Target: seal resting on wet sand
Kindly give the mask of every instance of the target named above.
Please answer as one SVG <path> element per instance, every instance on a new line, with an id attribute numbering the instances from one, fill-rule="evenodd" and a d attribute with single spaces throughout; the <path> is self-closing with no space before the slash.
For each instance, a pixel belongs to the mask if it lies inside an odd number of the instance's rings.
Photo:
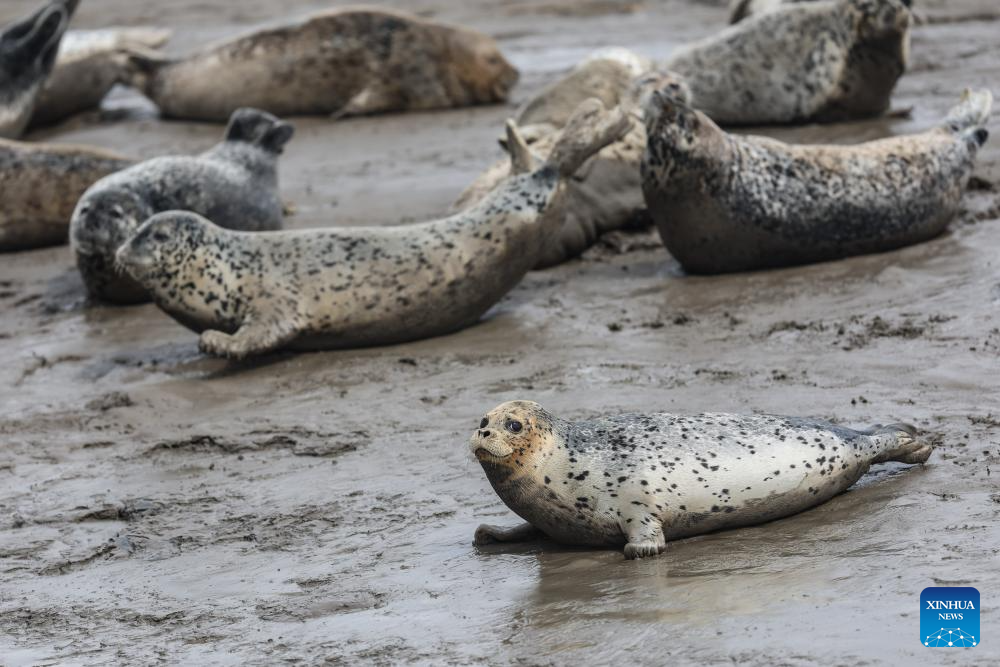
<path id="1" fill-rule="evenodd" d="M 151 216 L 165 210 L 186 210 L 209 216 L 223 227 L 252 231 L 273 230 L 282 228 L 282 203 L 278 194 L 277 159 L 294 133 L 293 127 L 270 114 L 252 109 L 241 109 L 234 112 L 226 131 L 224 141 L 199 156 L 170 156 L 151 159 L 102 179 L 89 188 L 81 198 L 73 214 L 70 227 L 70 240 L 77 264 L 89 293 L 99 299 L 119 303 L 136 303 L 149 300 L 149 296 L 138 284 L 116 270 L 114 263 L 116 250 Z"/>
<path id="2" fill-rule="evenodd" d="M 172 33 L 168 29 L 136 27 L 93 30 L 68 31 L 62 40 L 54 67 L 38 97 L 31 119 L 31 126 L 51 125 L 84 111 L 97 108 L 114 85 L 132 80 L 133 58 L 151 58 L 160 57 L 154 49 L 164 44 Z"/>
<path id="3" fill-rule="evenodd" d="M 88 188 L 101 178 L 132 165 L 134 161 L 112 152 L 85 146 L 31 143 L 0 140 L 0 251 L 16 251 L 65 243 L 71 217 L 79 199 Z"/>
<path id="4" fill-rule="evenodd" d="M 575 258 L 593 245 L 605 233 L 634 226 L 645 226 L 650 223 L 642 193 L 639 166 L 646 145 L 645 126 L 638 121 L 622 139 L 607 146 L 587 161 L 567 183 L 565 196 L 553 213 L 562 216 L 563 223 L 557 234 L 549 239 L 535 268 L 544 269 Z M 558 139 L 558 131 L 565 123 L 564 104 L 575 97 L 567 92 L 552 98 L 538 97 L 533 113 L 522 116 L 530 120 L 534 140 L 529 148 L 538 156 L 549 156 Z M 651 70 L 637 77 L 627 78 L 627 88 L 604 97 L 620 105 L 624 112 L 639 118 L 645 97 L 656 89 L 671 86 L 677 95 L 686 96 L 686 89 L 680 79 L 666 72 Z M 510 162 L 502 160 L 493 165 L 476 179 L 460 196 L 453 206 L 454 210 L 463 210 L 475 205 L 506 179 L 510 171 Z M 593 58 L 588 62 L 600 64 L 600 71 L 607 72 L 607 62 Z M 617 85 L 626 81 L 626 76 L 615 80 Z"/>
<path id="5" fill-rule="evenodd" d="M 146 70 L 133 81 L 157 104 L 166 117 L 211 120 L 223 120 L 238 106 L 253 106 L 280 115 L 360 115 L 394 111 L 437 109 L 503 102 L 518 78 L 517 70 L 505 59 L 492 38 L 471 29 L 431 22 L 406 13 L 371 8 L 331 10 L 293 25 L 257 31 L 176 61 L 153 59 L 138 63 Z"/>
<path id="6" fill-rule="evenodd" d="M 476 531 L 474 543 L 523 541 L 544 535 L 561 543 L 594 546 L 624 546 L 627 559 L 662 554 L 666 541 L 767 522 L 807 510 L 845 491 L 876 463 L 895 461 L 911 464 L 926 462 L 933 448 L 917 439 L 914 427 L 898 424 L 858 431 L 815 420 L 765 415 L 706 414 L 687 416 L 664 414 L 631 414 L 580 422 L 562 420 L 531 401 L 513 401 L 498 406 L 483 418 L 469 443 L 494 489 L 506 505 L 528 523 L 511 529 L 482 524 Z"/>
<path id="7" fill-rule="evenodd" d="M 691 90 L 693 105 L 721 125 L 771 124 L 816 121 L 825 122 L 882 115 L 889 107 L 891 94 L 908 61 L 911 14 L 901 0 L 838 0 L 797 3 L 730 27 L 716 35 L 675 51 L 663 66 L 683 76 Z"/>
<path id="8" fill-rule="evenodd" d="M 565 182 L 591 155 L 626 133 L 632 121 L 618 110 L 607 112 L 598 100 L 588 100 L 573 115 L 545 164 L 537 166 L 512 121 L 507 125 L 514 173 L 485 199 L 470 210 L 439 220 L 405 226 L 337 228 L 254 234 L 227 231 L 198 216 L 174 211 L 152 217 L 118 253 L 118 264 L 153 295 L 156 304 L 182 324 L 201 334 L 200 347 L 206 353 L 238 359 L 288 346 L 298 349 L 327 349 L 400 343 L 450 333 L 473 324 L 535 265 L 547 237 L 556 232 L 562 220 L 549 214 L 563 191 Z"/>
<path id="9" fill-rule="evenodd" d="M 38 96 L 53 67 L 61 39 L 80 0 L 53 0 L 29 17 L 6 27 L 0 33 L 0 137 L 16 139 L 21 136 L 30 121 Z"/>
<path id="10" fill-rule="evenodd" d="M 719 273 L 818 262 L 860 254 L 881 252 L 928 240 L 941 233 L 956 215 L 978 151 L 989 137 L 985 125 L 993 101 L 989 91 L 967 92 L 939 127 L 920 134 L 889 138 L 856 145 L 790 145 L 769 138 L 728 135 L 700 111 L 696 111 L 669 92 L 652 94 L 646 112 L 647 148 L 642 165 L 643 189 L 649 210 L 669 251 L 689 273 Z"/>

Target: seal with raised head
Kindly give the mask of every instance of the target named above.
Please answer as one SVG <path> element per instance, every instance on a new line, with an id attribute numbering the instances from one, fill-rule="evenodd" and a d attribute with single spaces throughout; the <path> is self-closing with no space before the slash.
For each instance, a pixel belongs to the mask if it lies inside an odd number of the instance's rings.
<path id="1" fill-rule="evenodd" d="M 451 333 L 475 323 L 535 265 L 546 238 L 556 231 L 561 221 L 549 214 L 566 181 L 591 155 L 627 132 L 632 121 L 618 110 L 606 112 L 598 100 L 588 100 L 573 115 L 546 163 L 537 166 L 512 121 L 507 125 L 514 173 L 486 199 L 467 211 L 439 220 L 405 226 L 336 228 L 252 234 L 224 230 L 195 214 L 172 212 L 154 216 L 118 251 L 118 264 L 152 294 L 157 305 L 184 325 L 201 334 L 200 347 L 206 353 L 238 359 L 282 348 L 325 349 L 393 344 Z"/>
<path id="2" fill-rule="evenodd" d="M 81 198 L 73 214 L 70 226 L 70 242 L 88 292 L 96 298 L 117 303 L 136 303 L 149 300 L 149 296 L 141 286 L 114 268 L 116 250 L 149 218 L 160 211 L 185 210 L 208 216 L 224 227 L 249 231 L 277 230 L 282 227 L 283 206 L 278 192 L 277 160 L 294 131 L 292 126 L 268 113 L 252 109 L 240 109 L 233 114 L 222 142 L 200 156 L 166 156 L 145 161 L 102 179 L 89 188 Z"/>
<path id="3" fill-rule="evenodd" d="M 134 161 L 116 153 L 86 146 L 29 143 L 0 139 L 0 251 L 16 251 L 65 243 L 71 217 L 79 199 L 88 188 L 103 177 L 132 165 Z"/>
<path id="4" fill-rule="evenodd" d="M 805 511 L 849 489 L 873 464 L 891 461 L 913 464 L 926 462 L 933 448 L 918 439 L 914 427 L 896 424 L 859 431 L 812 419 L 764 415 L 704 414 L 689 416 L 666 414 L 631 414 L 578 422 L 559 419 L 532 401 L 514 401 L 502 404 L 483 417 L 469 444 L 501 501 L 528 523 L 511 529 L 482 524 L 475 533 L 475 544 L 529 540 L 543 535 L 561 543 L 594 546 L 623 546 L 626 558 L 654 556 L 664 551 L 666 541 L 767 522 Z"/>
<path id="5" fill-rule="evenodd" d="M 911 13 L 901 0 L 838 0 L 798 3 L 727 28 L 716 35 L 674 52 L 664 65 L 685 78 L 691 90 L 693 105 L 721 125 L 771 124 L 814 121 L 825 122 L 876 116 L 888 110 L 891 94 L 908 61 Z"/>
<path id="6" fill-rule="evenodd" d="M 717 273 L 793 265 L 886 251 L 928 240 L 941 233 L 956 215 L 978 151 L 989 135 L 985 127 L 993 101 L 990 92 L 967 92 L 939 127 L 920 134 L 888 138 L 855 145 L 790 145 L 768 138 L 727 134 L 702 113 L 670 93 L 652 95 L 646 111 L 647 146 L 642 165 L 643 191 L 652 217 L 668 250 L 689 273 Z"/>
<path id="7" fill-rule="evenodd" d="M 817 0 L 733 0 L 730 4 L 730 23 L 737 23 L 747 18 L 774 11 L 790 5 L 805 2 L 813 2 Z M 900 0 L 908 8 L 912 7 L 912 0 Z"/>
<path id="8" fill-rule="evenodd" d="M 0 137 L 16 139 L 22 135 L 30 120 L 38 97 L 54 65 L 61 39 L 80 0 L 52 0 L 42 8 L 27 18 L 6 27 L 0 33 Z"/>
<path id="9" fill-rule="evenodd" d="M 223 120 L 238 106 L 253 106 L 280 115 L 361 115 L 395 111 L 437 109 L 503 102 L 519 76 L 516 69 L 503 57 L 494 39 L 471 29 L 431 22 L 406 13 L 370 8 L 333 10 L 293 25 L 258 31 L 176 61 L 149 60 L 135 83 L 158 105 L 164 117 Z"/>
<path id="10" fill-rule="evenodd" d="M 146 27 L 124 27 L 93 30 L 70 30 L 62 39 L 54 67 L 38 97 L 31 120 L 31 126 L 51 125 L 84 111 L 97 108 L 114 85 L 132 81 L 133 59 L 161 57 L 155 49 L 166 43 L 172 33 L 169 29 Z"/>
<path id="11" fill-rule="evenodd" d="M 575 258 L 593 245 L 603 234 L 620 229 L 648 226 L 649 219 L 642 193 L 639 167 L 646 143 L 645 128 L 641 122 L 634 123 L 632 128 L 622 139 L 607 146 L 587 161 L 567 183 L 565 195 L 552 213 L 562 217 L 563 223 L 558 232 L 549 239 L 539 258 L 537 269 L 544 269 Z M 566 123 L 561 112 L 564 101 L 576 97 L 567 90 L 552 98 L 538 97 L 532 114 L 526 114 L 534 140 L 530 147 L 534 154 L 544 157 L 551 153 L 559 136 L 557 131 L 548 128 L 560 128 Z M 626 89 L 607 96 L 625 112 L 636 117 L 640 116 L 644 100 L 653 90 L 669 87 L 682 97 L 687 94 L 683 81 L 669 73 L 650 70 L 630 80 Z M 460 196 L 453 206 L 455 210 L 467 209 L 483 199 L 510 174 L 510 162 L 501 160 L 482 173 Z M 601 64 L 600 71 L 608 72 L 607 61 L 593 59 L 589 62 Z M 616 89 L 623 79 L 614 78 Z M 593 73 L 597 70 L 583 67 Z M 542 108 L 549 112 L 541 115 Z"/>

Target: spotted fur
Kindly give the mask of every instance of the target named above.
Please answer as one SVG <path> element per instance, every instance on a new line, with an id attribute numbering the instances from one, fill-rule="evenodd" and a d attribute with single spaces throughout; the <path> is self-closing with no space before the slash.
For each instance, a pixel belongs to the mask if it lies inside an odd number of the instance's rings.
<path id="1" fill-rule="evenodd" d="M 258 31 L 174 62 L 156 59 L 140 62 L 146 69 L 134 80 L 168 117 L 222 120 L 238 106 L 253 106 L 280 115 L 319 114 L 357 115 L 396 111 L 456 107 L 504 101 L 519 76 L 491 38 L 473 30 L 426 21 L 406 13 L 371 9 L 345 9 L 326 12 L 294 25 Z"/>
<path id="2" fill-rule="evenodd" d="M 684 77 L 691 89 L 693 105 L 718 123 L 725 125 L 768 124 L 815 121 L 824 122 L 876 116 L 888 109 L 891 94 L 908 61 L 911 14 L 901 0 L 838 0 L 799 3 L 732 26 L 719 34 L 677 51 L 664 65 Z"/>
<path id="3" fill-rule="evenodd" d="M 150 215 L 169 210 L 188 210 L 209 217 L 222 227 L 251 231 L 274 230 L 282 228 L 282 204 L 278 193 L 277 159 L 294 132 L 292 126 L 267 113 L 252 109 L 240 109 L 233 113 L 223 142 L 197 157 L 174 156 L 151 159 L 102 179 L 87 190 L 75 209 L 70 226 L 70 239 L 82 277 L 90 294 L 99 299 L 117 303 L 134 303 L 149 300 L 148 294 L 130 278 L 116 270 L 114 264 L 116 251 Z"/>
<path id="4" fill-rule="evenodd" d="M 515 173 L 477 206 L 445 219 L 407 226 L 315 229 L 261 234 L 226 231 L 197 215 L 173 212 L 153 216 L 117 254 L 121 265 L 152 294 L 157 304 L 181 323 L 201 333 L 201 349 L 220 356 L 241 358 L 288 346 L 300 349 L 326 349 L 396 343 L 449 333 L 474 323 L 536 264 L 541 247 L 561 222 L 549 213 L 562 193 L 564 183 L 591 155 L 627 132 L 631 122 L 621 111 L 606 112 L 596 99 L 582 103 L 546 162 L 537 167 L 512 122 L 508 127 Z"/>
<path id="5" fill-rule="evenodd" d="M 51 0 L 42 8 L 29 17 L 6 27 L 0 33 L 0 137 L 16 139 L 21 136 L 30 121 L 38 96 L 53 67 L 60 42 L 79 0 Z"/>
<path id="6" fill-rule="evenodd" d="M 664 414 L 631 414 L 580 422 L 563 421 L 531 401 L 514 401 L 500 405 L 484 417 L 469 444 L 495 490 L 506 505 L 540 532 L 561 543 L 599 546 L 624 546 L 628 558 L 656 555 L 664 550 L 666 541 L 774 520 L 807 510 L 845 491 L 876 462 L 924 463 L 933 448 L 917 440 L 914 428 L 900 424 L 858 431 L 815 420 L 765 415 L 706 414 L 687 416 Z M 533 533 L 526 528 L 507 529 L 481 525 L 476 542 L 523 540 Z"/>
<path id="7" fill-rule="evenodd" d="M 642 195 L 639 166 L 646 143 L 645 129 L 642 123 L 636 123 L 625 137 L 603 149 L 587 162 L 567 184 L 566 193 L 556 213 L 563 219 L 563 225 L 545 246 L 536 268 L 547 268 L 575 258 L 593 245 L 605 233 L 634 225 L 648 224 L 648 216 Z M 670 86 L 680 95 L 687 95 L 683 81 L 667 72 L 652 69 L 644 72 L 642 62 L 617 49 L 603 55 L 601 51 L 590 57 L 568 76 L 556 83 L 524 107 L 521 117 L 531 124 L 526 136 L 534 153 L 544 157 L 550 154 L 566 121 L 566 106 L 590 92 L 610 106 L 618 105 L 628 114 L 639 118 L 644 100 L 654 89 Z M 478 177 L 460 196 L 454 205 L 454 210 L 465 210 L 480 201 L 508 176 L 510 169 L 509 161 L 499 161 Z"/>
<path id="8" fill-rule="evenodd" d="M 670 95 L 654 95 L 646 111 L 648 142 L 642 165 L 643 190 L 649 210 L 669 251 L 691 273 L 714 273 L 764 268 L 830 260 L 858 254 L 881 252 L 924 241 L 941 233 L 956 214 L 978 152 L 989 135 L 984 126 L 993 101 L 988 90 L 967 94 L 940 127 L 917 135 L 890 138 L 851 146 L 827 145 L 791 145 L 770 139 L 726 134 L 705 115 Z"/>
<path id="9" fill-rule="evenodd" d="M 730 4 L 730 23 L 737 23 L 747 18 L 759 15 L 777 10 L 793 4 L 804 2 L 811 2 L 816 0 L 732 0 Z M 900 0 L 908 8 L 912 7 L 912 0 Z"/>
<path id="10" fill-rule="evenodd" d="M 88 188 L 101 178 L 132 165 L 133 161 L 121 155 L 89 147 L 47 144 L 0 140 L 0 252 L 15 251 L 65 243 L 71 217 L 78 200 Z"/>

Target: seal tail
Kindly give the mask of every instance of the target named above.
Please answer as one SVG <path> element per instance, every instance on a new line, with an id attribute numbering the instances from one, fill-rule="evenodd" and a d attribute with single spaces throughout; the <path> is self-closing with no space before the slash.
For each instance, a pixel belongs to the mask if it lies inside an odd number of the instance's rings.
<path id="1" fill-rule="evenodd" d="M 617 107 L 608 111 L 601 101 L 595 98 L 589 98 L 579 105 L 567 122 L 556 142 L 546 162 L 546 166 L 556 169 L 562 177 L 567 178 L 572 176 L 587 159 L 608 145 L 623 138 L 632 127 L 632 121 L 622 109 Z"/>
<path id="2" fill-rule="evenodd" d="M 918 439 L 918 433 L 916 428 L 907 424 L 893 424 L 886 426 L 877 426 L 871 429 L 868 434 L 880 449 L 872 463 L 880 463 L 888 461 L 894 461 L 910 464 L 925 463 L 930 456 L 933 450 L 932 446 Z"/>
<path id="3" fill-rule="evenodd" d="M 961 100 L 949 113 L 944 124 L 948 130 L 963 137 L 974 141 L 978 146 L 982 146 L 990 135 L 984 127 L 991 113 L 993 98 L 992 93 L 986 89 L 973 90 L 967 88 L 963 93 Z"/>

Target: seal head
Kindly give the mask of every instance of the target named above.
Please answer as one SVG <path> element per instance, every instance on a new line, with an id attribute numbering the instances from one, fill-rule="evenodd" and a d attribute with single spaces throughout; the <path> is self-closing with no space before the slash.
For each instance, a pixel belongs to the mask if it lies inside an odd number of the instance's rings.
<path id="1" fill-rule="evenodd" d="M 29 122 L 38 96 L 55 62 L 61 40 L 79 0 L 53 0 L 33 15 L 6 28 L 0 34 L 0 137 L 19 138 Z"/>
<path id="2" fill-rule="evenodd" d="M 451 95 L 455 103 L 476 103 L 485 104 L 505 101 L 511 90 L 519 79 L 519 72 L 503 55 L 495 41 L 481 34 L 463 29 L 455 29 L 445 35 L 447 53 L 446 66 L 450 71 L 451 77 L 446 77 L 446 85 L 452 88 Z"/>

